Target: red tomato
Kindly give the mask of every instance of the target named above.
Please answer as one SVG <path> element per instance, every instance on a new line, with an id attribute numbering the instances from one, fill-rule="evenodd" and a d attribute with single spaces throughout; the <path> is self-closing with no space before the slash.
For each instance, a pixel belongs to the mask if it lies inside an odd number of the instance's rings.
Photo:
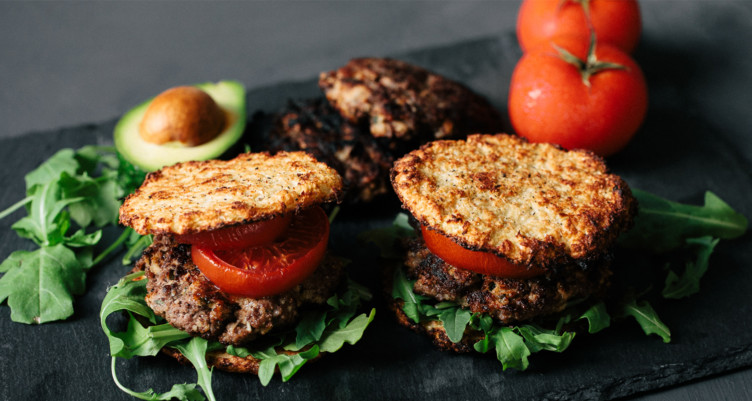
<path id="1" fill-rule="evenodd" d="M 544 270 L 539 268 L 529 268 L 525 266 L 513 264 L 504 258 L 489 252 L 475 251 L 467 249 L 456 243 L 451 239 L 439 233 L 421 226 L 421 232 L 426 245 L 431 252 L 452 266 L 482 274 L 507 278 L 527 278 L 536 276 L 544 273 Z"/>
<path id="2" fill-rule="evenodd" d="M 583 3 L 587 4 L 593 27 L 600 43 L 610 43 L 629 53 L 633 51 L 638 42 L 641 29 L 641 23 L 639 7 L 636 0 L 525 0 L 521 5 L 517 19 L 517 37 L 523 51 L 529 50 L 557 36 L 576 36 L 586 39 L 590 36 Z"/>
<path id="3" fill-rule="evenodd" d="M 583 80 L 582 70 L 564 60 L 552 43 L 541 46 L 525 54 L 516 66 L 511 79 L 508 104 L 511 123 L 518 134 L 533 142 L 548 142 L 558 144 L 567 149 L 580 148 L 589 149 L 602 156 L 609 156 L 621 150 L 633 136 L 641 124 L 647 111 L 648 94 L 644 77 L 638 65 L 622 50 L 607 44 L 598 44 L 593 50 L 598 62 L 607 62 L 619 64 L 623 69 L 606 68 L 594 73 L 588 77 L 589 87 Z M 571 38 L 555 38 L 554 43 L 581 60 L 587 60 L 588 46 L 587 41 Z"/>
<path id="4" fill-rule="evenodd" d="M 244 224 L 239 224 L 214 230 L 191 234 L 176 235 L 175 237 L 178 243 L 199 245 L 203 247 L 218 250 L 238 248 L 243 248 L 270 243 L 276 239 L 285 232 L 290 224 L 292 216 L 289 214 L 272 219 Z"/>
<path id="5" fill-rule="evenodd" d="M 192 245 L 191 252 L 193 262 L 212 283 L 227 293 L 258 298 L 284 292 L 294 287 L 315 271 L 325 255 L 329 234 L 329 224 L 327 216 L 319 206 L 294 217 L 285 235 L 272 243 L 241 249 L 215 250 L 197 245 Z"/>

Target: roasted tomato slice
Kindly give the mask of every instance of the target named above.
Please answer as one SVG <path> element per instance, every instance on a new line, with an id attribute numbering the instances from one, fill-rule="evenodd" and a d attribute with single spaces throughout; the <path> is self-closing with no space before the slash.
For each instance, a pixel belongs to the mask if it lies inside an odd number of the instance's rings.
<path id="1" fill-rule="evenodd" d="M 284 234 L 290 224 L 292 217 L 291 213 L 283 216 L 278 217 L 267 220 L 225 227 L 214 230 L 191 234 L 175 235 L 177 243 L 197 245 L 215 250 L 219 250 L 243 248 L 271 243 L 283 234 Z"/>
<path id="2" fill-rule="evenodd" d="M 421 232 L 426 245 L 430 251 L 450 265 L 463 269 L 487 275 L 509 278 L 528 278 L 543 274 L 544 270 L 541 268 L 529 268 L 525 266 L 512 263 L 504 258 L 489 252 L 475 251 L 467 249 L 456 243 L 451 239 L 437 232 L 421 226 Z"/>
<path id="3" fill-rule="evenodd" d="M 207 278 L 224 292 L 257 298 L 281 293 L 292 288 L 313 273 L 322 260 L 326 251 L 329 234 L 329 222 L 325 212 L 318 206 L 293 217 L 290 225 L 283 236 L 271 243 L 239 249 L 214 250 L 200 245 L 192 245 L 191 252 L 193 262 Z"/>

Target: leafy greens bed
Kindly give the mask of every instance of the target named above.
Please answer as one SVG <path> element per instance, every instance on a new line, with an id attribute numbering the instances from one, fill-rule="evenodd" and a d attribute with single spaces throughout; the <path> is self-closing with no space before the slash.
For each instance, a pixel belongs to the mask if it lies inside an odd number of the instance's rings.
<path id="1" fill-rule="evenodd" d="M 95 256 L 93 255 L 103 236 L 103 228 L 117 224 L 121 199 L 136 188 L 143 180 L 145 173 L 119 158 L 113 147 L 86 146 L 78 150 L 62 149 L 26 176 L 26 197 L 0 213 L 0 219 L 25 206 L 27 214 L 11 226 L 18 235 L 34 242 L 39 248 L 32 251 L 19 250 L 10 254 L 0 266 L 0 303 L 7 299 L 13 321 L 24 323 L 45 323 L 70 317 L 73 313 L 73 296 L 84 293 L 86 272 L 100 263 L 123 243 L 131 245 L 130 257 L 138 254 L 141 248 L 140 236 L 127 228 L 118 239 Z M 78 229 L 72 234 L 68 233 L 75 224 Z"/>
<path id="2" fill-rule="evenodd" d="M 345 343 L 354 344 L 359 340 L 376 315 L 373 308 L 369 314 L 356 314 L 362 302 L 371 298 L 368 290 L 349 279 L 345 290 L 327 300 L 328 308 L 308 315 L 292 330 L 267 336 L 272 338 L 254 348 L 225 346 L 217 342 L 190 336 L 164 322 L 153 313 L 144 300 L 146 293 L 146 280 L 142 271 L 126 276 L 110 289 L 103 302 L 100 314 L 101 325 L 109 341 L 112 358 L 112 376 L 119 388 L 135 397 L 147 400 L 156 400 L 176 398 L 183 400 L 204 399 L 195 387 L 199 384 L 210 401 L 215 399 L 211 385 L 211 372 L 206 363 L 206 352 L 222 350 L 231 355 L 242 357 L 252 356 L 260 361 L 258 376 L 263 385 L 268 385 L 277 367 L 284 381 L 288 380 L 307 362 L 322 354 L 338 351 Z M 164 346 L 178 349 L 192 363 L 198 374 L 197 384 L 176 384 L 167 393 L 159 394 L 150 389 L 143 392 L 136 392 L 127 388 L 120 383 L 115 372 L 116 358 L 130 359 L 135 356 L 155 356 Z M 115 332 L 110 329 L 106 321 L 111 314 L 125 310 L 128 315 L 126 331 Z M 282 351 L 292 351 L 296 353 L 289 354 Z"/>

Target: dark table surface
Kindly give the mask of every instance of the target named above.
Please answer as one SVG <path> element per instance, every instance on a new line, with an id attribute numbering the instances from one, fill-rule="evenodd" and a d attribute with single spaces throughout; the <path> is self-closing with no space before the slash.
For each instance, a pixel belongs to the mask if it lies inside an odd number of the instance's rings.
<path id="1" fill-rule="evenodd" d="M 490 98 L 503 111 L 510 70 L 520 52 L 514 48 L 513 32 L 518 2 L 348 2 L 162 3 L 126 2 L 0 3 L 0 122 L 0 147 L 18 146 L 25 151 L 30 151 L 23 138 L 41 142 L 40 155 L 55 151 L 45 144 L 80 146 L 92 139 L 108 141 L 110 121 L 141 101 L 172 85 L 230 78 L 239 80 L 259 94 L 275 95 L 280 87 L 297 94 L 301 87 L 277 84 L 301 80 L 303 87 L 320 71 L 336 68 L 355 56 L 408 55 L 418 61 L 472 79 L 468 84 Z M 674 141 L 678 151 L 673 155 L 659 155 L 680 166 L 702 164 L 708 161 L 680 158 L 703 145 L 716 157 L 729 148 L 743 156 L 729 154 L 729 160 L 741 160 L 737 174 L 724 185 L 724 174 L 697 174 L 686 188 L 707 187 L 749 204 L 751 115 L 752 97 L 752 53 L 746 43 L 752 36 L 752 2 L 704 1 L 642 1 L 643 38 L 635 57 L 643 65 L 651 91 L 651 113 L 642 132 L 660 136 L 662 129 L 669 133 L 663 143 Z M 633 396 L 643 400 L 752 399 L 752 371 L 748 366 L 716 375 Z M 17 351 L 24 343 L 15 340 L 0 347 L 1 376 L 0 399 L 15 399 L 19 396 L 50 398 L 54 391 L 18 391 L 18 385 L 51 386 L 60 377 L 35 377 L 35 367 Z M 464 51 L 473 46 L 504 50 L 492 57 L 499 62 L 498 76 L 454 69 L 444 60 L 446 49 Z M 55 335 L 101 343 L 100 333 L 79 333 L 75 322 L 33 327 L 10 323 L 8 306 L 1 306 L 0 315 L 3 330 L 20 336 Z M 19 198 L 23 190 L 20 174 L 17 182 L 11 182 L 14 170 L 24 164 L 7 149 L 2 183 L 8 185 L 0 198 L 0 210 Z M 651 172 L 632 166 L 627 177 L 656 192 L 666 189 L 643 177 Z M 85 392 L 90 399 L 107 398 L 117 390 L 106 380 L 102 387 Z M 686 145 L 678 131 L 698 132 L 698 125 L 710 136 Z M 74 368 L 64 357 L 48 359 L 62 370 Z M 101 300 L 104 289 L 95 286 L 84 300 Z M 693 196 L 680 189 L 662 195 L 684 200 Z M 243 386 L 264 399 L 264 390 L 254 382 Z M 84 305 L 78 319 L 97 309 L 99 305 Z M 750 326 L 750 315 L 739 315 L 739 327 Z M 61 343 L 54 346 L 69 352 L 79 345 Z M 624 166 L 627 156 L 613 160 L 617 168 Z M 750 260 L 737 261 L 736 269 L 747 268 Z M 0 259 L 13 250 L 0 245 Z M 713 147 L 714 135 L 728 145 Z M 737 306 L 742 312 L 750 309 L 750 301 Z M 439 49 L 440 58 L 431 58 L 431 49 Z M 106 349 L 102 349 L 101 360 L 107 360 Z M 82 124 L 95 123 L 88 131 Z M 751 295 L 752 287 L 741 287 Z M 714 313 L 704 308 L 697 313 Z M 284 393 L 285 386 L 273 386 Z M 473 81 L 479 75 L 485 82 Z"/>

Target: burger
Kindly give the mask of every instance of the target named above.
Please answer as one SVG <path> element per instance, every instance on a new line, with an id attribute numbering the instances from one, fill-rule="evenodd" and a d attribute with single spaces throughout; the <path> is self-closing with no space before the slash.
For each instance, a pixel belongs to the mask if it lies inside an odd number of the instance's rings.
<path id="1" fill-rule="evenodd" d="M 611 277 L 612 248 L 617 237 L 631 226 L 637 205 L 627 184 L 619 177 L 608 172 L 603 160 L 588 151 L 562 149 L 552 144 L 532 143 L 511 135 L 471 135 L 465 140 L 443 140 L 431 142 L 397 160 L 391 172 L 391 182 L 417 234 L 404 243 L 403 261 L 388 278 L 392 296 L 390 306 L 401 324 L 429 336 L 439 348 L 457 352 L 488 351 L 494 347 L 505 367 L 526 368 L 528 353 L 542 349 L 563 350 L 573 336 L 561 327 L 581 316 L 593 317 L 585 313 L 605 296 Z M 507 344 L 509 353 L 502 349 Z"/>
<path id="2" fill-rule="evenodd" d="M 120 211 L 120 222 L 142 235 L 153 235 L 153 241 L 133 269 L 146 280 L 142 301 L 158 323 L 164 322 L 179 332 L 174 336 L 181 339 L 200 338 L 208 344 L 204 358 L 209 365 L 227 371 L 259 374 L 266 385 L 277 367 L 286 381 L 305 361 L 336 350 L 345 342 L 353 343 L 358 340 L 374 315 L 355 317 L 355 309 L 368 295 L 345 279 L 344 260 L 328 253 L 329 218 L 321 205 L 339 202 L 342 195 L 342 180 L 336 171 L 303 152 L 281 152 L 274 155 L 266 153 L 246 153 L 228 161 L 184 162 L 150 173 L 140 188 L 125 199 Z M 164 344 L 162 351 L 183 361 L 197 362 L 177 342 Z M 356 329 L 348 338 L 331 335 L 342 328 Z M 301 322 L 323 325 L 320 330 L 299 329 Z"/>

